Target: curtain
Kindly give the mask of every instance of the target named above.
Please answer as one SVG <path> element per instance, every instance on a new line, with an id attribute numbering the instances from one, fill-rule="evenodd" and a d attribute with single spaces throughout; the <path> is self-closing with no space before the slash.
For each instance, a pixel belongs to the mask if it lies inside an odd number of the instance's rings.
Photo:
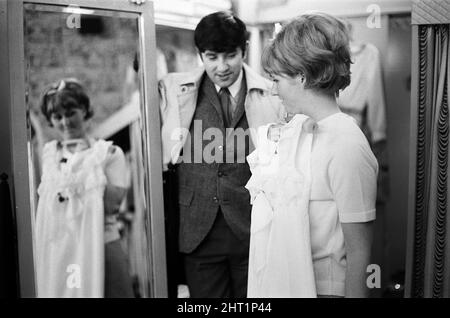
<path id="1" fill-rule="evenodd" d="M 419 59 L 417 141 L 416 174 L 414 224 L 413 265 L 411 283 L 411 297 L 450 297 L 450 216 L 448 202 L 450 198 L 450 191 L 448 171 L 449 165 L 449 120 L 448 97 L 450 75 L 449 25 L 425 25 L 419 27 Z"/>

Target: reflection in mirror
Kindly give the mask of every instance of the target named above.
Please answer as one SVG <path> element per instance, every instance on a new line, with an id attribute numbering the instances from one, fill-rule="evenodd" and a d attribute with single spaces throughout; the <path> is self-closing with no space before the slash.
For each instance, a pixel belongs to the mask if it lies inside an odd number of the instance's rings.
<path id="1" fill-rule="evenodd" d="M 146 159 L 143 149 L 144 137 L 140 108 L 142 80 L 139 70 L 138 14 L 90 10 L 80 10 L 81 15 L 62 6 L 25 4 L 25 26 L 26 90 L 29 121 L 29 144 L 32 205 L 35 211 L 34 234 L 34 246 L 37 297 L 148 297 L 150 290 L 150 275 L 147 224 L 149 202 L 146 196 L 144 163 Z"/>

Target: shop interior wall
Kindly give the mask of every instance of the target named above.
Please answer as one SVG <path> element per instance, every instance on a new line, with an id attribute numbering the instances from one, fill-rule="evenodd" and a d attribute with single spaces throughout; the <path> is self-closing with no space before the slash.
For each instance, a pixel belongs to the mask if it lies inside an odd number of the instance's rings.
<path id="1" fill-rule="evenodd" d="M 410 23 L 410 15 L 406 16 L 390 16 L 388 52 L 385 63 L 386 95 L 388 102 L 387 112 L 388 120 L 388 152 L 390 168 L 390 186 L 391 192 L 388 204 L 386 224 L 387 229 L 386 246 L 387 244 L 389 272 L 394 277 L 392 281 L 402 280 L 403 285 L 405 263 L 408 203 L 409 161 L 410 131 L 410 107 L 411 85 L 411 65 L 412 31 Z"/>
<path id="2" fill-rule="evenodd" d="M 193 30 L 177 28 L 168 26 L 156 25 L 156 43 L 158 48 L 158 52 L 164 59 L 157 59 L 158 68 L 162 73 L 167 72 L 184 72 L 193 70 L 201 64 L 194 44 L 194 34 Z M 162 65 L 164 63 L 167 65 Z"/>
<path id="3" fill-rule="evenodd" d="M 387 159 L 389 172 L 388 187 L 388 196 L 386 201 L 385 208 L 377 211 L 377 220 L 374 247 L 374 261 L 379 263 L 381 268 L 382 284 L 381 289 L 374 292 L 374 296 L 381 296 L 396 297 L 395 292 L 402 292 L 397 290 L 393 290 L 393 286 L 397 283 L 402 284 L 405 261 L 406 232 L 408 191 L 408 168 L 410 91 L 411 43 L 411 29 L 408 23 L 409 16 L 391 16 L 383 15 L 380 20 L 379 27 L 374 27 L 373 21 L 368 21 L 368 17 L 352 18 L 347 18 L 352 23 L 354 31 L 354 40 L 358 42 L 369 42 L 373 44 L 379 49 L 383 70 L 387 125 Z"/>

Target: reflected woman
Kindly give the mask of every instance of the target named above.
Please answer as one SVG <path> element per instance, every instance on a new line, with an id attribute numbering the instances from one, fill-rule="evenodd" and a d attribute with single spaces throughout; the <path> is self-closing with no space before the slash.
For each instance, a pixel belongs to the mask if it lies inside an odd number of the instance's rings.
<path id="1" fill-rule="evenodd" d="M 38 190 L 39 198 L 36 219 L 35 235 L 37 287 L 38 297 L 133 297 L 131 278 L 128 272 L 127 257 L 121 245 L 117 216 L 119 208 L 128 187 L 127 167 L 123 151 L 118 147 L 104 140 L 96 140 L 89 137 L 87 131 L 89 120 L 93 114 L 88 96 L 83 86 L 75 79 L 63 79 L 49 87 L 42 96 L 41 110 L 50 125 L 59 133 L 61 138 L 45 144 L 42 157 L 42 177 Z"/>
<path id="2" fill-rule="evenodd" d="M 370 262 L 373 221 L 375 217 L 376 184 L 378 168 L 377 162 L 364 135 L 353 119 L 340 111 L 336 102 L 336 95 L 350 83 L 350 62 L 349 40 L 344 24 L 339 20 L 327 14 L 311 14 L 298 17 L 283 28 L 265 51 L 262 60 L 265 71 L 270 74 L 274 82 L 273 93 L 280 97 L 288 113 L 293 114 L 293 118 L 287 124 L 266 126 L 259 130 L 260 141 L 257 150 L 248 159 L 253 174 L 247 185 L 253 200 L 251 232 L 248 297 L 367 297 L 366 270 Z"/>

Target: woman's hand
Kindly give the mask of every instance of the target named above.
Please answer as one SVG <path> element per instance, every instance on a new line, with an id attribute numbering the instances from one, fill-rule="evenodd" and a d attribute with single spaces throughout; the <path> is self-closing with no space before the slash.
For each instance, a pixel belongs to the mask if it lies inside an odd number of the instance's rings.
<path id="1" fill-rule="evenodd" d="M 110 185 L 108 184 L 105 189 L 104 196 L 104 205 L 105 215 L 118 213 L 121 204 L 125 196 L 127 190 L 126 188 Z"/>
<path id="2" fill-rule="evenodd" d="M 128 183 L 127 171 L 128 167 L 126 161 L 125 156 L 121 148 L 117 146 L 112 146 L 109 150 L 109 159 L 105 168 L 105 174 L 107 178 L 107 184 L 105 190 L 104 196 L 105 214 L 112 214 L 117 213 L 124 198 L 127 192 L 129 181 Z"/>

